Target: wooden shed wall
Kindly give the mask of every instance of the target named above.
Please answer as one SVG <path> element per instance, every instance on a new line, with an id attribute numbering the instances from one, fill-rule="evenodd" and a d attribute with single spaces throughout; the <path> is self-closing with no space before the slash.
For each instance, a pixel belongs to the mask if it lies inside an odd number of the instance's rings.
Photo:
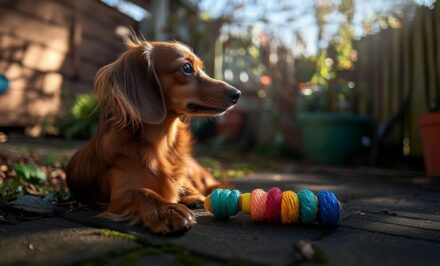
<path id="1" fill-rule="evenodd" d="M 115 59 L 123 49 L 121 39 L 116 33 L 116 27 L 121 26 L 137 28 L 137 22 L 129 17 L 97 0 L 35 0 L 0 0 L 0 73 L 6 75 L 10 82 L 10 89 L 5 93 L 0 95 L 0 126 L 23 126 L 36 124 L 43 120 L 58 114 L 73 100 L 75 94 L 92 90 L 94 76 L 99 68 Z"/>

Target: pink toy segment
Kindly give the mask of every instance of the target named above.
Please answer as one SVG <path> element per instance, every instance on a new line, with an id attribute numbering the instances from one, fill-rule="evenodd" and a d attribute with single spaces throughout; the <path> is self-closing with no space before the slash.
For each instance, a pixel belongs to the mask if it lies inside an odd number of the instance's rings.
<path id="1" fill-rule="evenodd" d="M 261 189 L 256 189 L 252 191 L 251 198 L 251 219 L 257 222 L 260 221 L 265 221 L 266 219 L 266 205 L 267 193 Z"/>
<path id="2" fill-rule="evenodd" d="M 275 187 L 270 189 L 267 193 L 266 208 L 266 220 L 269 222 L 277 222 L 280 220 L 281 212 L 281 207 L 282 191 L 277 187 Z"/>

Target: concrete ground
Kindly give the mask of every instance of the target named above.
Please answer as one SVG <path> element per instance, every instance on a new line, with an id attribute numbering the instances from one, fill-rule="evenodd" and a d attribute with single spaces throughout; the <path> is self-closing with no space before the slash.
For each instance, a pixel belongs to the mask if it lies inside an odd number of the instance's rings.
<path id="1" fill-rule="evenodd" d="M 239 215 L 227 221 L 218 221 L 202 209 L 195 210 L 198 222 L 187 234 L 171 237 L 157 236 L 140 227 L 105 221 L 93 217 L 97 213 L 92 210 L 83 210 L 11 225 L 0 225 L 0 265 L 217 265 L 221 264 L 240 265 L 304 265 L 311 264 L 334 265 L 440 265 L 440 179 L 429 179 L 417 173 L 399 172 L 365 168 L 353 169 L 323 168 L 307 168 L 291 166 L 276 172 L 259 172 L 249 176 L 234 179 L 232 183 L 243 192 L 257 188 L 268 189 L 274 185 L 284 190 L 297 190 L 307 188 L 316 191 L 327 189 L 333 190 L 342 202 L 344 208 L 339 227 L 331 229 L 318 226 L 258 224 L 253 223 L 248 215 Z"/>

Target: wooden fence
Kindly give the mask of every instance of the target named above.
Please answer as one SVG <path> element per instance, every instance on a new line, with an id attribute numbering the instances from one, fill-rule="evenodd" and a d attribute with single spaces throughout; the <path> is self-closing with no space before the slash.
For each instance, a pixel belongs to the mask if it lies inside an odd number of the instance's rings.
<path id="1" fill-rule="evenodd" d="M 440 4 L 436 2 L 436 7 L 432 9 L 421 7 L 417 8 L 414 18 L 404 21 L 401 28 L 388 28 L 376 34 L 365 37 L 356 43 L 358 58 L 356 73 L 356 82 L 359 100 L 359 112 L 365 114 L 371 114 L 379 127 L 394 123 L 390 128 L 390 132 L 384 141 L 398 146 L 403 155 L 421 156 L 422 152 L 418 119 L 420 114 L 428 112 L 427 101 L 425 94 L 426 87 L 431 90 L 440 85 Z"/>
<path id="2" fill-rule="evenodd" d="M 91 91 L 94 77 L 99 68 L 115 59 L 124 48 L 115 30 L 120 26 L 137 28 L 137 22 L 129 17 L 97 0 L 13 0 L 0 0 L 0 74 L 4 74 L 10 81 L 10 89 L 5 93 L 0 95 L 0 126 L 24 126 L 37 124 L 44 119 L 55 116 L 66 108 L 62 108 L 72 102 L 75 94 L 86 91 Z"/>

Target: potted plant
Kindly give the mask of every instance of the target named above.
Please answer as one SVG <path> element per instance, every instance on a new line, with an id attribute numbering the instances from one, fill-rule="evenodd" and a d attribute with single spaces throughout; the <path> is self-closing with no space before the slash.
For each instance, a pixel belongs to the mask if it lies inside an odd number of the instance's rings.
<path id="1" fill-rule="evenodd" d="M 315 84 L 305 84 L 302 89 L 297 105 L 298 119 L 301 128 L 303 140 L 303 149 L 306 157 L 311 163 L 328 164 L 340 164 L 346 162 L 351 155 L 356 152 L 365 149 L 365 146 L 369 144 L 371 128 L 371 119 L 367 116 L 355 114 L 350 111 L 350 105 L 344 96 L 344 89 L 336 89 L 337 99 L 335 110 L 329 109 L 326 104 L 332 96 L 329 90 Z"/>

